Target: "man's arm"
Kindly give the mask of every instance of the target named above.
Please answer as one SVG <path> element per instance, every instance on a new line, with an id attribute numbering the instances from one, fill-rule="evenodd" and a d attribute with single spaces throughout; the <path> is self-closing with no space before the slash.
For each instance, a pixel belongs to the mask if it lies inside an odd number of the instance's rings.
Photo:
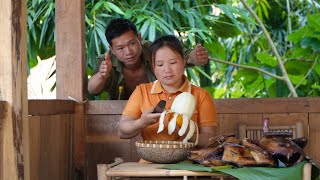
<path id="1" fill-rule="evenodd" d="M 188 54 L 188 51 L 186 56 L 187 62 L 187 64 L 192 64 L 201 66 L 206 64 L 208 61 L 208 54 L 207 50 L 203 47 L 202 46 L 201 44 L 197 44 L 195 48 L 196 49 L 191 50 Z"/>
<path id="2" fill-rule="evenodd" d="M 94 75 L 89 79 L 88 84 L 88 92 L 91 94 L 98 94 L 103 91 L 104 88 L 106 83 L 107 79 L 100 78 L 100 76 L 99 71 L 98 73 Z"/>
<path id="3" fill-rule="evenodd" d="M 97 94 L 101 92 L 104 88 L 106 84 L 108 78 L 110 74 L 112 67 L 112 65 L 109 53 L 106 53 L 105 58 L 106 59 L 102 61 L 99 67 L 99 71 L 90 78 L 88 84 L 88 90 L 90 94 Z"/>

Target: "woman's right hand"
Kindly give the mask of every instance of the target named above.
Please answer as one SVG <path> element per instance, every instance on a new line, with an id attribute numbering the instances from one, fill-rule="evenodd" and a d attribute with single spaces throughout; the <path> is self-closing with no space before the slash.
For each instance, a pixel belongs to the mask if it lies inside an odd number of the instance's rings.
<path id="1" fill-rule="evenodd" d="M 153 113 L 154 108 L 149 108 L 145 110 L 142 114 L 140 119 L 142 127 L 143 128 L 144 128 L 150 125 L 157 123 L 160 117 L 161 113 Z"/>

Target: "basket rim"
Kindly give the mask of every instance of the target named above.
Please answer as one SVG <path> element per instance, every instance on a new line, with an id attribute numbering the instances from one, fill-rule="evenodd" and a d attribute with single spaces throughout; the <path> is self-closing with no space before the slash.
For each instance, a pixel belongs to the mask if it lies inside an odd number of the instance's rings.
<path id="1" fill-rule="evenodd" d="M 187 149 L 191 148 L 195 146 L 195 144 L 191 142 L 186 143 L 186 144 L 181 141 L 160 141 L 144 140 L 140 140 L 135 142 L 136 147 L 148 148 L 173 149 Z"/>

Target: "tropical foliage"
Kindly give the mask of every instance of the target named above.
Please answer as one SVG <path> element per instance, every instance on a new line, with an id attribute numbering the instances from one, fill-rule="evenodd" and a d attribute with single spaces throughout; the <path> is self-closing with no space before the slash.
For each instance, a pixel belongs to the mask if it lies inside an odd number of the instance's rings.
<path id="1" fill-rule="evenodd" d="M 316 1 L 310 0 L 304 1 L 296 0 L 292 1 L 286 0 L 249 0 L 245 2 L 220 0 L 186 0 L 182 1 L 170 0 L 149 1 L 145 0 L 105 1 L 93 0 L 86 0 L 85 5 L 87 74 L 91 75 L 95 66 L 97 56 L 108 50 L 108 45 L 104 35 L 105 28 L 112 18 L 117 17 L 127 18 L 133 21 L 144 39 L 152 41 L 157 37 L 166 34 L 176 34 L 183 40 L 186 48 L 193 47 L 198 43 L 203 43 L 210 53 L 211 60 L 206 66 L 187 68 L 187 75 L 195 84 L 207 88 L 215 98 L 264 97 L 287 97 L 293 93 L 288 87 L 288 83 L 279 77 L 283 77 L 287 72 L 289 84 L 293 85 L 298 96 L 320 96 L 319 80 L 320 76 L 320 67 L 319 63 L 320 57 L 320 6 Z M 45 59 L 54 55 L 54 0 L 28 0 L 28 53 L 29 67 L 34 67 L 38 61 L 37 57 Z M 277 56 L 260 24 L 244 4 L 248 4 L 270 35 L 275 48 L 279 55 Z M 283 64 L 284 68 L 279 64 Z"/>

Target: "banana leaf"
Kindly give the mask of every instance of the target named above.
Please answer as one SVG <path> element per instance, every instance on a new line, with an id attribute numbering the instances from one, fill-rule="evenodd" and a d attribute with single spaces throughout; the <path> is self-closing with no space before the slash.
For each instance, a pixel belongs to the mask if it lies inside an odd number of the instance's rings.
<path id="1" fill-rule="evenodd" d="M 169 164 L 162 167 L 162 169 L 179 170 L 201 171 L 208 172 L 219 172 L 227 174 L 237 178 L 241 180 L 258 180 L 256 179 L 263 180 L 302 180 L 302 175 L 303 167 L 306 162 L 301 162 L 294 166 L 288 167 L 277 168 L 263 167 L 252 167 L 236 168 L 232 166 L 219 166 L 211 168 L 199 164 L 195 164 L 191 162 L 187 161 L 188 162 L 182 162 L 174 164 Z M 314 164 L 312 167 L 312 179 L 319 179 L 319 169 Z"/>

